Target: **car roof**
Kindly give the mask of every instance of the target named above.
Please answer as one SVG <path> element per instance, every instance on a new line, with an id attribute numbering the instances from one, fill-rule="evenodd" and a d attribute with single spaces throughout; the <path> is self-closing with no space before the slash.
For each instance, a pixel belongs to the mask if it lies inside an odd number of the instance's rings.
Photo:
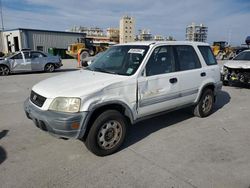
<path id="1" fill-rule="evenodd" d="M 208 45 L 210 44 L 201 42 L 185 41 L 138 41 L 136 42 L 132 42 L 120 44 L 115 45 L 117 46 L 126 45 L 140 45 L 144 46 L 157 45 L 161 44 L 172 45 L 203 45 L 210 46 Z"/>

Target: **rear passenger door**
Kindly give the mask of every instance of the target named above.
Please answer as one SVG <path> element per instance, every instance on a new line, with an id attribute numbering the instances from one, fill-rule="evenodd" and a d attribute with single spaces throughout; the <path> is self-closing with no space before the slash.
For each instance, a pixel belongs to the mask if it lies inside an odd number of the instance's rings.
<path id="1" fill-rule="evenodd" d="M 44 54 L 40 52 L 31 52 L 31 65 L 32 71 L 40 71 L 44 70 L 44 67 L 46 63 L 46 58 Z"/>
<path id="2" fill-rule="evenodd" d="M 207 75 L 206 71 L 205 71 L 201 68 L 202 66 L 198 56 L 193 46 L 189 45 L 176 45 L 175 47 L 174 45 L 175 58 L 177 63 L 179 74 L 180 97 L 180 100 L 183 105 L 193 103 L 196 99 L 198 94 L 199 88 L 202 84 L 203 81 Z"/>
<path id="3" fill-rule="evenodd" d="M 142 76 L 138 78 L 138 118 L 148 115 L 156 113 L 179 106 L 180 103 L 179 98 L 179 91 L 180 87 L 179 82 L 179 75 L 176 71 L 176 67 L 173 50 L 172 46 L 161 46 L 155 48 L 148 60 Z"/>

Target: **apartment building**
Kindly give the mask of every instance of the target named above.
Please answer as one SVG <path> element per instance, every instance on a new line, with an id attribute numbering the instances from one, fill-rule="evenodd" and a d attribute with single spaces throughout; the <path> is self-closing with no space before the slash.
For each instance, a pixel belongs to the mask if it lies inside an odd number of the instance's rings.
<path id="1" fill-rule="evenodd" d="M 132 17 L 127 16 L 123 16 L 120 20 L 120 43 L 124 43 L 133 42 L 135 39 L 135 19 Z"/>
<path id="2" fill-rule="evenodd" d="M 206 42 L 207 38 L 208 27 L 207 27 L 202 24 L 198 24 L 200 25 L 193 23 L 192 24 L 187 26 L 186 31 L 186 40 L 191 41 Z"/>

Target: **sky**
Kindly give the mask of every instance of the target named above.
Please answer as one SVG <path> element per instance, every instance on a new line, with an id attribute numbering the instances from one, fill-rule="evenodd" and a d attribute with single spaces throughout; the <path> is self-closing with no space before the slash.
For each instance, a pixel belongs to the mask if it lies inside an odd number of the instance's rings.
<path id="1" fill-rule="evenodd" d="M 208 27 L 208 42 L 211 43 L 214 41 L 224 40 L 233 45 L 239 45 L 244 43 L 246 37 L 250 35 L 250 0 L 2 0 L 2 6 L 4 25 L 4 29 L 27 28 L 66 31 L 74 26 L 99 27 L 105 29 L 109 27 L 119 27 L 119 19 L 124 15 L 133 16 L 136 20 L 136 32 L 140 29 L 149 29 L 153 35 L 173 36 L 176 40 L 185 40 L 185 32 L 186 26 L 194 22 L 198 24 L 202 23 Z"/>

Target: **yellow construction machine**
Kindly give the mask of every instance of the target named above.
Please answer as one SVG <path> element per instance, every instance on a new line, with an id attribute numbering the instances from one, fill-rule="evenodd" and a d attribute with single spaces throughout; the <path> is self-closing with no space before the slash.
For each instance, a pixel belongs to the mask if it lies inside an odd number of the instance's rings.
<path id="1" fill-rule="evenodd" d="M 104 51 L 108 48 L 107 45 L 99 43 L 100 44 L 94 44 L 93 39 L 94 38 L 90 38 L 84 37 L 86 38 L 81 38 L 75 43 L 68 46 L 68 51 L 67 49 L 66 54 L 70 55 L 71 56 L 76 59 L 78 59 L 78 53 L 80 56 L 80 60 L 82 61 L 86 58 L 90 56 L 93 56 L 99 53 L 100 52 Z"/>
<path id="2" fill-rule="evenodd" d="M 235 50 L 231 47 L 230 47 L 226 41 L 215 41 L 217 42 L 213 42 L 213 46 L 212 47 L 213 53 L 216 58 L 216 59 L 221 60 L 226 59 L 230 59 L 235 56 Z"/>

